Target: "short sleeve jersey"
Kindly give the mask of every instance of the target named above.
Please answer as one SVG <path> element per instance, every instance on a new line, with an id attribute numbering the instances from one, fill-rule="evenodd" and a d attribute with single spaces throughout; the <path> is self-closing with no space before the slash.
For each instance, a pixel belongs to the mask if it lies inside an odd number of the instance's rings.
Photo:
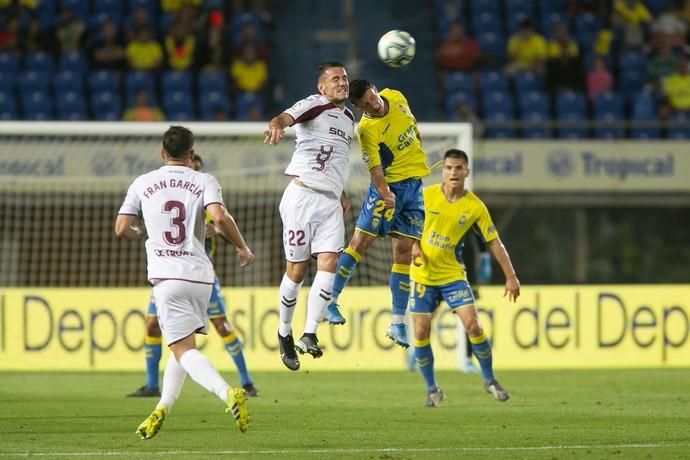
<path id="1" fill-rule="evenodd" d="M 434 184 L 424 190 L 425 220 L 420 246 L 425 259 L 424 263 L 419 266 L 412 264 L 410 272 L 410 277 L 413 281 L 430 286 L 438 286 L 452 282 L 467 279 L 464 265 L 461 260 L 463 239 L 470 229 L 476 231 L 484 242 L 489 242 L 497 238 L 498 234 L 486 206 L 474 193 L 467 191 L 464 196 L 452 203 L 447 200 L 442 189 L 442 184 Z"/>
<path id="2" fill-rule="evenodd" d="M 212 264 L 205 251 L 205 208 L 212 203 L 224 204 L 220 185 L 213 176 L 182 166 L 165 166 L 136 178 L 129 188 L 119 214 L 137 215 L 142 212 L 148 237 L 146 243 L 148 274 L 149 281 L 167 279 L 173 279 L 212 284 L 215 275 Z"/>
<path id="3" fill-rule="evenodd" d="M 423 178 L 429 174 L 429 169 L 426 163 L 426 155 L 422 147 L 420 135 L 416 124 L 416 120 L 412 113 L 405 97 L 398 91 L 390 89 L 384 89 L 378 93 L 388 104 L 388 113 L 382 117 L 373 117 L 365 113 L 361 119 L 357 128 L 357 138 L 361 148 L 364 161 L 370 169 L 380 165 L 384 172 L 384 177 L 389 184 L 411 178 Z"/>
<path id="4" fill-rule="evenodd" d="M 349 151 L 354 135 L 354 114 L 346 107 L 341 109 L 321 95 L 313 95 L 296 103 L 284 112 L 293 117 L 296 134 L 296 147 L 291 160 L 285 171 L 286 175 L 296 177 L 308 187 L 320 191 L 333 193 L 336 197 L 340 197 L 349 175 Z"/>

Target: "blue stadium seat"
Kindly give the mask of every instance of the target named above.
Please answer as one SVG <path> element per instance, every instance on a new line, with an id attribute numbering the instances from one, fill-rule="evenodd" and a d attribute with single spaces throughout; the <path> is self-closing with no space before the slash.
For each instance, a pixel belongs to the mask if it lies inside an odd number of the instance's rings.
<path id="1" fill-rule="evenodd" d="M 225 73 L 219 72 L 202 72 L 198 77 L 198 86 L 199 92 L 208 91 L 216 91 L 225 93 L 227 90 L 227 78 Z"/>
<path id="2" fill-rule="evenodd" d="M 150 103 L 156 104 L 157 99 L 155 78 L 153 73 L 142 71 L 131 71 L 126 74 L 125 80 L 126 106 L 131 106 L 134 100 L 134 96 L 138 91 L 143 90 L 147 92 L 149 99 L 148 99 Z"/>
<path id="3" fill-rule="evenodd" d="M 73 15 L 83 21 L 87 20 L 89 16 L 88 0 L 60 0 L 61 7 L 61 11 L 68 9 L 72 11 Z M 93 3 L 98 3 L 99 0 Z"/>
<path id="4" fill-rule="evenodd" d="M 519 29 L 522 22 L 526 20 L 530 20 L 536 29 L 538 29 L 538 24 L 535 19 L 532 15 L 528 15 L 524 13 L 518 13 L 514 15 L 507 16 L 506 24 L 506 28 L 508 36 L 515 34 Z"/>
<path id="5" fill-rule="evenodd" d="M 647 91 L 641 91 L 629 96 L 629 102 L 631 109 L 631 120 L 633 123 L 630 129 L 630 137 L 636 139 L 655 139 L 660 137 L 660 130 L 658 125 L 657 106 L 657 101 L 654 93 Z M 635 123 L 650 123 L 650 126 L 639 126 Z"/>
<path id="6" fill-rule="evenodd" d="M 545 138 L 550 136 L 550 128 L 545 124 L 550 120 L 549 111 L 549 101 L 548 96 L 545 92 L 537 91 L 522 93 L 518 93 L 518 105 L 521 118 L 523 122 L 529 122 L 522 128 L 523 137 L 528 138 Z"/>
<path id="7" fill-rule="evenodd" d="M 83 90 L 83 82 L 80 74 L 68 70 L 59 72 L 53 76 L 53 83 L 52 81 L 53 90 L 56 94 L 62 92 L 67 92 L 72 91 L 81 93 Z"/>
<path id="8" fill-rule="evenodd" d="M 229 100 L 224 90 L 223 92 L 217 91 L 204 91 L 200 93 L 199 103 L 199 107 L 202 120 L 209 121 L 214 120 L 216 112 L 220 110 L 226 113 L 229 112 L 230 107 Z"/>
<path id="9" fill-rule="evenodd" d="M 580 92 L 568 91 L 557 93 L 556 100 L 556 117 L 559 123 L 558 136 L 562 138 L 570 139 L 575 138 L 587 138 L 587 126 L 577 126 L 578 123 L 587 121 L 586 104 L 586 100 L 584 94 Z"/>
<path id="10" fill-rule="evenodd" d="M 106 15 L 110 19 L 118 23 L 123 14 L 123 4 L 122 0 L 98 0 L 93 2 L 93 13 L 96 15 Z"/>
<path id="11" fill-rule="evenodd" d="M 16 72 L 9 71 L 5 71 L 4 68 L 0 67 L 0 83 L 0 92 L 12 92 L 15 87 L 16 76 Z"/>
<path id="12" fill-rule="evenodd" d="M 102 121 L 117 121 L 122 119 L 122 103 L 118 93 L 108 91 L 92 92 L 90 99 L 90 105 L 92 114 L 94 119 Z"/>
<path id="13" fill-rule="evenodd" d="M 233 44 L 238 44 L 241 40 L 244 27 L 248 24 L 253 24 L 258 39 L 261 40 L 263 36 L 262 24 L 260 18 L 254 13 L 243 12 L 239 14 L 234 14 L 231 19 L 230 29 L 231 31 L 231 39 Z"/>
<path id="14" fill-rule="evenodd" d="M 623 111 L 623 102 L 622 98 L 618 93 L 612 92 L 607 92 L 598 96 L 593 102 L 594 118 L 596 122 L 595 133 L 595 138 L 606 139 L 614 139 L 621 138 L 624 131 L 621 124 L 624 120 Z"/>
<path id="15" fill-rule="evenodd" d="M 624 94 L 628 95 L 636 93 L 641 90 L 647 80 L 646 65 L 646 57 L 640 52 L 630 50 L 622 53 L 619 58 L 619 77 L 620 87 Z"/>
<path id="16" fill-rule="evenodd" d="M 56 94 L 56 104 L 58 116 L 58 119 L 68 121 L 84 120 L 87 118 L 86 113 L 86 105 L 82 93 L 73 91 L 68 91 L 66 92 L 61 92 Z"/>
<path id="17" fill-rule="evenodd" d="M 515 138 L 515 132 L 514 128 L 511 124 L 513 120 L 512 114 L 508 114 L 501 112 L 491 112 L 485 116 L 484 120 L 486 125 L 485 135 L 487 138 L 502 139 Z"/>
<path id="18" fill-rule="evenodd" d="M 261 119 L 263 116 L 263 101 L 261 95 L 256 93 L 251 93 L 241 92 L 237 95 L 236 102 L 236 118 L 241 121 L 251 120 L 256 118 Z"/>
<path id="19" fill-rule="evenodd" d="M 0 120 L 15 120 L 19 118 L 18 115 L 14 95 L 10 92 L 5 92 L 0 89 Z"/>
<path id="20" fill-rule="evenodd" d="M 471 8 L 472 14 L 480 14 L 486 12 L 496 15 L 500 15 L 500 3 L 495 0 L 471 0 Z"/>
<path id="21" fill-rule="evenodd" d="M 515 73 L 514 80 L 516 91 L 519 94 L 523 92 L 538 91 L 544 90 L 544 77 L 534 72 L 526 71 Z"/>
<path id="22" fill-rule="evenodd" d="M 480 32 L 476 35 L 476 39 L 483 53 L 496 60 L 500 66 L 504 63 L 506 55 L 506 41 L 503 35 L 490 31 Z"/>
<path id="23" fill-rule="evenodd" d="M 174 71 L 165 71 L 161 77 L 161 88 L 163 93 L 181 91 L 189 93 L 192 91 L 192 78 L 190 72 Z"/>
<path id="24" fill-rule="evenodd" d="M 507 92 L 509 88 L 508 87 L 508 81 L 502 72 L 498 71 L 482 71 L 480 79 L 480 89 L 482 94 L 483 94 L 495 91 Z"/>
<path id="25" fill-rule="evenodd" d="M 508 18 L 520 16 L 526 16 L 530 18 L 534 18 L 535 14 L 535 7 L 534 0 L 509 0 L 504 3 L 506 10 L 506 15 Z"/>
<path id="26" fill-rule="evenodd" d="M 36 53 L 31 53 L 26 55 L 24 62 L 24 66 L 25 70 L 30 71 L 49 73 L 53 71 L 55 66 L 52 54 L 41 52 Z"/>
<path id="27" fill-rule="evenodd" d="M 99 70 L 101 71 L 93 71 L 89 73 L 88 80 L 89 92 L 100 92 L 104 91 L 115 92 L 119 91 L 119 81 L 118 74 L 113 71 Z"/>
<path id="28" fill-rule="evenodd" d="M 686 113 L 678 112 L 680 113 L 675 113 L 670 116 L 667 123 L 668 129 L 668 139 L 690 139 L 690 117 Z"/>
<path id="29" fill-rule="evenodd" d="M 563 12 L 552 12 L 542 16 L 542 35 L 549 39 L 553 38 L 555 26 L 560 23 L 568 24 L 568 20 Z"/>
<path id="30" fill-rule="evenodd" d="M 450 120 L 455 121 L 459 118 L 458 108 L 461 103 L 467 103 L 473 110 L 476 114 L 478 108 L 476 99 L 472 93 L 466 93 L 461 92 L 445 96 L 445 108 L 447 116 Z"/>
<path id="31" fill-rule="evenodd" d="M 668 6 L 673 4 L 673 0 L 647 0 L 644 2 L 651 14 L 655 17 L 662 13 L 664 9 Z"/>
<path id="32" fill-rule="evenodd" d="M 88 67 L 85 55 L 81 53 L 77 52 L 71 52 L 67 53 L 62 53 L 59 58 L 59 66 L 60 70 L 69 70 L 79 74 L 85 73 Z"/>
<path id="33" fill-rule="evenodd" d="M 20 73 L 17 82 L 16 82 L 20 92 L 30 92 L 39 91 L 48 92 L 51 81 L 50 73 L 46 73 L 33 71 L 25 71 Z"/>
<path id="34" fill-rule="evenodd" d="M 485 31 L 501 31 L 503 27 L 502 21 L 500 15 L 493 14 L 489 12 L 481 12 L 481 13 L 472 15 L 471 21 L 475 34 Z"/>
<path id="35" fill-rule="evenodd" d="M 601 19 L 595 15 L 590 13 L 584 13 L 576 16 L 575 19 L 575 24 L 574 37 L 580 47 L 582 53 L 587 53 L 591 50 L 598 33 L 602 26 Z"/>
<path id="36" fill-rule="evenodd" d="M 483 93 L 481 102 L 483 111 L 487 115 L 492 112 L 501 112 L 507 114 L 512 118 L 514 110 L 512 98 L 509 92 L 497 91 L 491 91 L 493 92 Z"/>
<path id="37" fill-rule="evenodd" d="M 46 92 L 36 91 L 32 92 L 25 92 L 21 94 L 21 99 L 23 114 L 23 118 L 27 120 L 38 121 L 50 120 L 53 119 L 53 107 L 51 101 L 51 99 Z"/>
<path id="38" fill-rule="evenodd" d="M 474 77 L 472 73 L 466 72 L 453 72 L 449 71 L 444 73 L 444 89 L 445 95 L 448 95 L 459 92 L 470 93 L 474 92 Z"/>
<path id="39" fill-rule="evenodd" d="M 19 61 L 14 53 L 0 53 L 0 68 L 4 72 L 9 72 L 15 74 L 19 71 Z"/>
<path id="40" fill-rule="evenodd" d="M 190 92 L 178 91 L 173 92 L 163 92 L 163 109 L 166 113 L 166 117 L 171 120 L 183 121 L 187 121 L 195 118 L 194 113 L 193 100 Z"/>
<path id="41" fill-rule="evenodd" d="M 549 14 L 555 12 L 562 13 L 566 12 L 568 0 L 538 0 L 538 9 L 540 10 L 542 17 Z"/>

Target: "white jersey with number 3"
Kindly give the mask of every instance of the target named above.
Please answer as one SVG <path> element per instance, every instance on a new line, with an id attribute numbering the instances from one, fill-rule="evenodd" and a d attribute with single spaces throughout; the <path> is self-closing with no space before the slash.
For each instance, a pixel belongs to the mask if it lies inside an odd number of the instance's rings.
<path id="1" fill-rule="evenodd" d="M 142 211 L 147 233 L 146 247 L 149 281 L 171 279 L 213 284 L 214 272 L 212 264 L 205 252 L 205 207 L 213 203 L 223 204 L 221 188 L 218 182 L 213 176 L 182 166 L 165 166 L 136 178 L 129 188 L 125 199 L 118 214 L 136 215 Z"/>
<path id="2" fill-rule="evenodd" d="M 349 152 L 354 133 L 354 114 L 346 107 L 341 109 L 321 95 L 312 95 L 298 102 L 284 112 L 293 117 L 296 134 L 296 147 L 291 160 L 285 171 L 286 175 L 296 177 L 308 187 L 315 190 L 334 193 L 336 197 L 340 197 L 349 175 Z"/>

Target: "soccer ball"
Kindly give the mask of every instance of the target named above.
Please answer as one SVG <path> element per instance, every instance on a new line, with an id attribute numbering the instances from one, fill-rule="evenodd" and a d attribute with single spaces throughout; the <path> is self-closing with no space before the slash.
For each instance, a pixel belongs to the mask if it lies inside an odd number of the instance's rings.
<path id="1" fill-rule="evenodd" d="M 415 39 L 407 32 L 400 30 L 391 30 L 383 35 L 379 40 L 377 48 L 380 59 L 387 65 L 391 67 L 400 67 L 407 64 L 414 58 L 416 47 Z"/>

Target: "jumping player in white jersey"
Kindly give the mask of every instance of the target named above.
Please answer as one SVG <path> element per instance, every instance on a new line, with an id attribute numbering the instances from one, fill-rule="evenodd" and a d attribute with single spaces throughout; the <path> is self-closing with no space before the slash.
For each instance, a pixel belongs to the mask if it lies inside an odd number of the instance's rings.
<path id="1" fill-rule="evenodd" d="M 319 93 L 303 99 L 271 120 L 265 133 L 265 144 L 277 144 L 284 135 L 284 128 L 295 125 L 296 148 L 284 174 L 292 178 L 285 190 L 279 208 L 283 226 L 283 242 L 286 260 L 286 270 L 280 286 L 280 321 L 278 335 L 282 362 L 291 370 L 299 370 L 300 363 L 295 350 L 319 358 L 324 353 L 318 345 L 316 330 L 330 301 L 338 254 L 344 244 L 344 211 L 350 207 L 343 191 L 349 174 L 349 152 L 354 133 L 354 115 L 345 105 L 349 92 L 348 75 L 342 64 L 328 61 L 319 67 L 317 73 L 317 88 Z M 295 343 L 292 334 L 292 320 L 299 291 L 312 255 L 317 259 L 317 271 L 308 296 L 306 321 L 303 336 Z"/>
<path id="2" fill-rule="evenodd" d="M 133 223 L 137 215 L 142 211 L 147 237 L 146 244 L 148 279 L 152 285 L 160 325 L 171 353 L 164 373 L 161 398 L 153 413 L 140 424 L 136 432 L 141 439 L 149 439 L 155 436 L 179 395 L 187 373 L 195 381 L 226 403 L 226 412 L 231 413 L 240 431 L 246 431 L 249 423 L 245 391 L 241 388 L 231 388 L 210 362 L 196 347 L 195 333 L 207 334 L 207 308 L 215 275 L 212 264 L 205 251 L 205 208 L 222 234 L 236 247 L 242 268 L 252 264 L 254 257 L 232 217 L 225 208 L 219 183 L 213 176 L 192 170 L 194 138 L 191 131 L 181 126 L 172 126 L 164 133 L 161 154 L 165 166 L 136 178 L 129 188 L 115 223 L 115 233 L 118 238 L 144 239 L 144 231 Z"/>

